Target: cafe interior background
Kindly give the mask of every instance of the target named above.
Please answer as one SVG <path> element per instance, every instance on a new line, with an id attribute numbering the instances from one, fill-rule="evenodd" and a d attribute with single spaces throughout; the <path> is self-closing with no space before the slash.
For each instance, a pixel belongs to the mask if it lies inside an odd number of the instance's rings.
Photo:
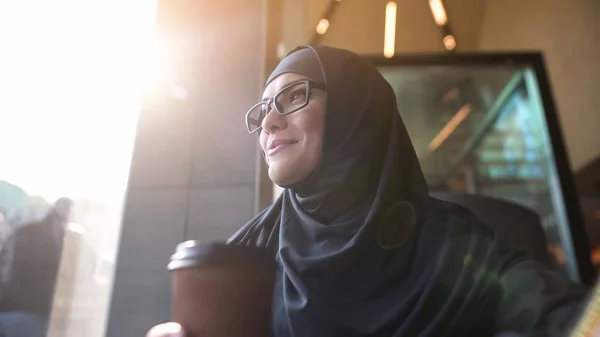
<path id="1" fill-rule="evenodd" d="M 72 199 L 46 336 L 143 336 L 148 328 L 169 318 L 170 281 L 165 266 L 176 244 L 186 239 L 223 240 L 275 198 L 280 190 L 269 181 L 253 138 L 245 134 L 243 114 L 259 97 L 266 76 L 289 49 L 307 43 L 331 45 L 348 49 L 370 58 L 392 85 L 430 186 L 433 192 L 476 195 L 509 201 L 535 213 L 547 240 L 547 248 L 557 268 L 575 280 L 591 284 L 600 261 L 600 131 L 600 2 L 593 0 L 405 0 L 235 0 L 218 2 L 203 0 L 38 1 L 28 0 L 0 5 L 0 217 L 0 281 L 9 276 L 11 259 L 8 238 L 19 227 L 41 220 L 61 197 Z"/>

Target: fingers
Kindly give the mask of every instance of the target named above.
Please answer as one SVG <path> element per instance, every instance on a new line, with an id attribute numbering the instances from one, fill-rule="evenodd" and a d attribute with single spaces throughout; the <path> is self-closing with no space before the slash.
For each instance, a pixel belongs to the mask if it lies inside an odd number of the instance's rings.
<path id="1" fill-rule="evenodd" d="M 147 333 L 146 337 L 185 337 L 182 328 L 180 324 L 171 322 L 170 323 L 166 323 L 158 325 L 154 327 Z"/>

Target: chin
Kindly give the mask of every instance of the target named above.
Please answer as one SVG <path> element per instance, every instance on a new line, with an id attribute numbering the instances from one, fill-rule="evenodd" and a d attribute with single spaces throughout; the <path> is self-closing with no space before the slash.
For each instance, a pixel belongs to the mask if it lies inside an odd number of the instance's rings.
<path id="1" fill-rule="evenodd" d="M 283 177 L 277 174 L 269 174 L 269 177 L 272 182 L 277 185 L 281 187 L 289 186 L 294 184 L 295 183 L 293 179 L 290 179 L 286 177 Z"/>
<path id="2" fill-rule="evenodd" d="M 270 166 L 268 171 L 269 177 L 273 183 L 281 187 L 293 185 L 299 182 L 303 179 L 302 175 L 298 172 L 294 172 L 290 170 L 286 170 L 286 168 L 274 166 Z"/>

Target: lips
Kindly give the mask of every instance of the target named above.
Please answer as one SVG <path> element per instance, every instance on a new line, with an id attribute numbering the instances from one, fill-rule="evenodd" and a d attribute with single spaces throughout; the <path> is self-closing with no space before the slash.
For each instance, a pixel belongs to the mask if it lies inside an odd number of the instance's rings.
<path id="1" fill-rule="evenodd" d="M 298 142 L 294 140 L 284 139 L 270 139 L 267 145 L 267 155 L 269 156 L 273 156 L 279 153 L 284 150 L 288 147 Z"/>

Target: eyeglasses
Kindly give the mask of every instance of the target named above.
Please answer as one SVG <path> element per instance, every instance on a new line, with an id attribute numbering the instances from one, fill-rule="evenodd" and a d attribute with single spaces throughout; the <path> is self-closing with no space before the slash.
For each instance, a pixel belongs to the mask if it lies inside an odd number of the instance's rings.
<path id="1" fill-rule="evenodd" d="M 305 107 L 309 104 L 311 89 L 318 89 L 325 90 L 325 84 L 306 79 L 289 85 L 278 92 L 271 98 L 258 103 L 249 110 L 246 115 L 246 124 L 249 133 L 254 133 L 262 127 L 262 123 L 264 119 L 270 111 L 270 106 L 273 105 L 275 111 L 280 115 L 287 115 L 296 112 Z"/>

